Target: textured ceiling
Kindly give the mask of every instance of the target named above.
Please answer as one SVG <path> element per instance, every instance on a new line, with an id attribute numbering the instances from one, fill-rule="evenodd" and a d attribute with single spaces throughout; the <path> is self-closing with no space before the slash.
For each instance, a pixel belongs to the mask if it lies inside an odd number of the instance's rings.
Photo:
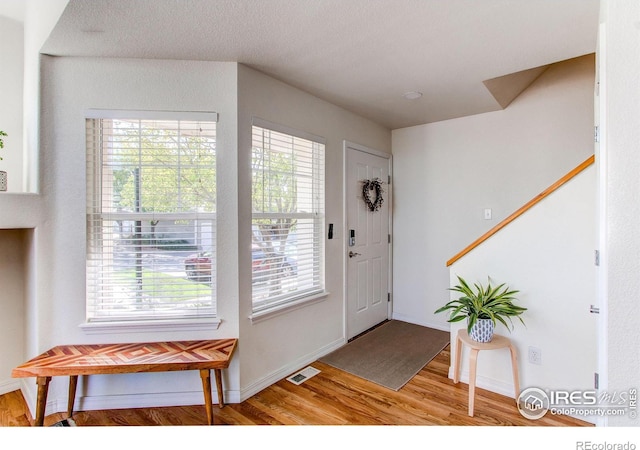
<path id="1" fill-rule="evenodd" d="M 393 129 L 496 110 L 502 107 L 485 86 L 484 81 L 594 52 L 596 47 L 599 0 L 71 0 L 42 51 L 54 55 L 237 61 Z M 424 94 L 419 100 L 409 101 L 401 97 L 405 91 L 418 91 Z"/>

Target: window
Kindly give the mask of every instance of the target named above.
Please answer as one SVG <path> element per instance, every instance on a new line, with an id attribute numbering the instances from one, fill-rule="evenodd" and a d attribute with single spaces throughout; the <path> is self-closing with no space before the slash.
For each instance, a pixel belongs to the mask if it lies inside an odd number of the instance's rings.
<path id="1" fill-rule="evenodd" d="M 324 293 L 324 242 L 323 238 L 324 220 L 324 141 L 320 138 L 254 119 L 252 149 L 252 295 L 254 314 Z"/>
<path id="2" fill-rule="evenodd" d="M 87 159 L 87 322 L 108 322 L 215 317 L 216 251 L 216 113 L 191 113 L 112 111 L 91 111 L 86 121 Z"/>

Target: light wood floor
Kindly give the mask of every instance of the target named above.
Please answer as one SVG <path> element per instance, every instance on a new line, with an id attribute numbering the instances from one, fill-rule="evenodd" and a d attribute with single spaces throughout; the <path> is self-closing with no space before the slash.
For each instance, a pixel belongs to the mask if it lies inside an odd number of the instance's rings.
<path id="1" fill-rule="evenodd" d="M 221 409 L 214 405 L 215 424 L 234 425 L 403 425 L 539 426 L 577 427 L 593 425 L 572 418 L 548 414 L 540 420 L 528 420 L 520 415 L 513 399 L 481 389 L 476 389 L 475 414 L 474 418 L 467 416 L 468 386 L 464 383 L 454 384 L 448 377 L 450 356 L 448 346 L 406 385 L 397 392 L 382 387 L 319 362 L 311 364 L 322 372 L 298 386 L 286 380 L 282 380 L 239 404 L 230 404 Z M 206 425 L 206 415 L 204 405 L 193 406 L 129 409 L 76 412 L 73 417 L 78 426 L 113 426 Z M 0 396 L 0 426 L 29 426 L 33 420 L 19 390 Z M 45 426 L 66 418 L 64 414 L 59 413 L 45 417 Z"/>

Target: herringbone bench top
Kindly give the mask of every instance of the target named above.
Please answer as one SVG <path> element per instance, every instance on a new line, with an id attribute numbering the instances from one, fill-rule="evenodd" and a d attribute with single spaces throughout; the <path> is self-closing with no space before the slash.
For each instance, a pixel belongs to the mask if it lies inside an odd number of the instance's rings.
<path id="1" fill-rule="evenodd" d="M 237 339 L 178 341 L 139 343 L 65 345 L 57 346 L 17 367 L 12 372 L 12 377 L 45 377 L 69 375 L 114 374 L 120 373 L 153 372 L 205 369 L 224 369 L 228 367 L 237 343 Z"/>

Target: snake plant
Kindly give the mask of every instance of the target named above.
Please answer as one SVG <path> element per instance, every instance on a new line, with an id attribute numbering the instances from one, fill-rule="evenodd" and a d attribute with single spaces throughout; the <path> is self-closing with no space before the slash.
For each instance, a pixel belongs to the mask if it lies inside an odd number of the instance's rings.
<path id="1" fill-rule="evenodd" d="M 504 283 L 494 287 L 489 279 L 486 287 L 479 283 L 474 283 L 474 289 L 461 277 L 457 276 L 459 284 L 449 290 L 463 294 L 457 299 L 450 301 L 435 311 L 436 314 L 441 312 L 450 311 L 448 322 L 458 322 L 468 318 L 467 332 L 469 332 L 478 319 L 491 319 L 495 326 L 497 320 L 509 330 L 513 329 L 512 317 L 517 317 L 524 326 L 524 322 L 520 315 L 528 309 L 512 303 L 517 299 L 513 296 L 520 291 L 512 290 Z"/>

